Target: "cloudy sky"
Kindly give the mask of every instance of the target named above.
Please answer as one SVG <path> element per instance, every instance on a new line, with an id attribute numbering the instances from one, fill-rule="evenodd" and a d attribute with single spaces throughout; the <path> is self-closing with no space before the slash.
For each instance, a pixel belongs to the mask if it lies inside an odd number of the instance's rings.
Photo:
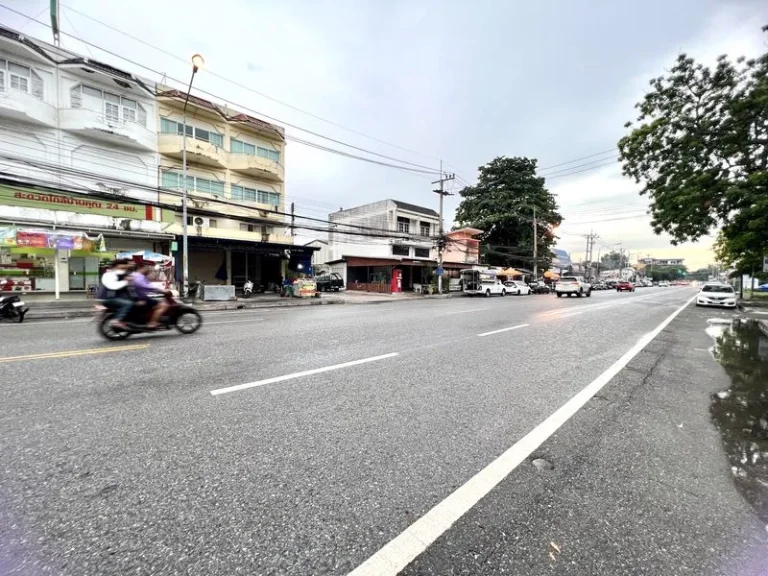
<path id="1" fill-rule="evenodd" d="M 536 157 L 562 207 L 561 247 L 582 258 L 585 242 L 581 235 L 593 230 L 600 235 L 602 250 L 620 243 L 634 254 L 685 257 L 693 268 L 711 263 L 711 236 L 701 243 L 672 247 L 666 237 L 653 235 L 644 212 L 646 204 L 633 183 L 621 177 L 614 149 L 650 77 L 661 74 L 681 51 L 708 62 L 721 53 L 754 55 L 767 48 L 760 27 L 768 22 L 768 3 L 763 0 L 540 0 L 536 1 L 492 0 L 469 2 L 453 0 L 284 0 L 280 2 L 256 0 L 133 0 L 129 2 L 63 0 L 61 30 L 134 61 L 130 64 L 64 35 L 62 45 L 160 81 L 160 74 L 187 81 L 190 66 L 170 55 L 186 58 L 197 51 L 206 58 L 206 67 L 194 83 L 222 99 L 286 123 L 288 135 L 357 154 L 363 153 L 321 138 L 325 136 L 386 156 L 437 169 L 440 159 L 465 182 L 474 182 L 478 166 L 499 155 Z M 295 201 L 298 213 L 324 218 L 328 211 L 389 197 L 424 205 L 438 205 L 428 175 L 381 167 L 289 141 L 286 160 L 288 200 Z M 0 9 L 1 22 L 50 42 L 50 29 Z M 1 2 L 46 22 L 49 0 L 5 0 Z M 459 196 L 447 201 L 447 222 L 451 221 Z M 91 19 L 98 20 L 133 36 L 127 37 Z M 140 43 L 148 41 L 171 56 Z"/>

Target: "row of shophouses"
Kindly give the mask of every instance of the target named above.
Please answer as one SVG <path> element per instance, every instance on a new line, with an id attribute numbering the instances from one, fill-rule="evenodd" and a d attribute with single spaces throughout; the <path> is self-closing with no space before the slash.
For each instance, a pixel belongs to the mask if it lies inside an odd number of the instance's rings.
<path id="1" fill-rule="evenodd" d="M 395 200 L 385 200 L 329 214 L 329 237 L 307 244 L 294 242 L 292 222 L 286 209 L 285 180 L 285 129 L 223 105 L 156 84 L 105 63 L 81 56 L 0 26 L 0 291 L 21 291 L 46 299 L 81 299 L 94 291 L 105 264 L 122 253 L 160 255 L 175 263 L 172 280 L 180 287 L 183 227 L 181 201 L 183 188 L 182 159 L 185 149 L 187 158 L 189 281 L 240 286 L 248 279 L 268 287 L 293 274 L 338 272 L 348 286 L 385 285 L 395 291 L 417 289 L 421 284 L 434 282 L 439 216 L 436 210 Z M 479 263 L 478 229 L 450 231 L 444 249 L 445 277 L 458 277 L 458 270 Z"/>
<path id="2" fill-rule="evenodd" d="M 80 298 L 97 284 L 102 265 L 117 254 L 143 252 L 166 255 L 180 262 L 183 224 L 181 213 L 183 134 L 183 107 L 186 94 L 145 80 L 105 63 L 85 58 L 0 26 L 0 290 L 26 291 L 57 298 Z M 191 96 L 186 107 L 189 264 L 190 279 L 210 283 L 240 284 L 247 278 L 277 283 L 290 267 L 309 262 L 315 247 L 296 245 L 286 225 L 284 129 L 224 105 Z"/>

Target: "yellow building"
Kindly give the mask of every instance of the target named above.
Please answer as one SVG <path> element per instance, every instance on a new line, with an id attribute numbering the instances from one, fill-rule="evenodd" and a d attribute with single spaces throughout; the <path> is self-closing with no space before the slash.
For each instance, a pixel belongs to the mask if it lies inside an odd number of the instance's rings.
<path id="1" fill-rule="evenodd" d="M 283 128 L 191 95 L 186 109 L 189 264 L 189 280 L 242 286 L 246 278 L 266 286 L 278 282 L 288 268 L 310 260 L 311 250 L 293 244 L 285 203 L 285 137 Z M 177 268 L 181 270 L 182 224 L 180 193 L 183 189 L 182 165 L 184 92 L 160 88 L 157 95 L 159 164 L 158 185 L 170 193 L 159 193 L 161 203 L 179 205 L 174 224 L 168 229 L 178 237 Z"/>

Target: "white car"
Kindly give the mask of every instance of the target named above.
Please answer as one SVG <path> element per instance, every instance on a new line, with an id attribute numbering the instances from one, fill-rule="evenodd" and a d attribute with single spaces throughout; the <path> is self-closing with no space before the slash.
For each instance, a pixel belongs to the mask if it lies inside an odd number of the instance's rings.
<path id="1" fill-rule="evenodd" d="M 503 297 L 507 294 L 507 289 L 504 285 L 500 280 L 496 279 L 497 280 L 482 280 L 479 288 L 482 294 L 489 298 L 492 295 L 499 295 Z"/>
<path id="2" fill-rule="evenodd" d="M 505 286 L 508 294 L 523 295 L 530 295 L 532 292 L 530 287 L 525 282 L 521 281 L 509 281 L 505 283 Z"/>
<path id="3" fill-rule="evenodd" d="M 582 296 L 591 297 L 591 285 L 585 281 L 581 276 L 562 276 L 557 282 L 555 286 L 555 292 L 558 297 L 562 297 L 565 293 L 568 297 L 575 294 L 578 298 Z"/>
<path id="4" fill-rule="evenodd" d="M 729 284 L 715 283 L 705 283 L 696 297 L 696 306 L 713 306 L 731 308 L 736 308 L 736 295 L 734 289 Z"/>

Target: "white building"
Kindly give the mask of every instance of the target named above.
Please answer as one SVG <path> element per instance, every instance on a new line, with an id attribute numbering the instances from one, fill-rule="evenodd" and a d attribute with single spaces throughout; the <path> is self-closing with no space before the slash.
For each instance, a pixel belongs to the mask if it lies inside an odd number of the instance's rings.
<path id="1" fill-rule="evenodd" d="M 400 289 L 407 290 L 429 280 L 425 276 L 436 264 L 436 242 L 440 227 L 439 214 L 432 209 L 392 199 L 388 199 L 329 214 L 331 225 L 328 248 L 330 267 L 335 271 L 341 273 L 348 288 L 358 284 L 380 283 L 387 284 L 398 278 Z"/>
<path id="2" fill-rule="evenodd" d="M 172 236 L 165 233 L 161 210 L 140 203 L 157 201 L 158 164 L 156 114 L 153 87 L 126 72 L 0 27 L 0 195 L 2 236 L 6 239 L 0 255 L 0 288 L 37 292 L 85 291 L 98 280 L 98 271 L 105 254 L 141 250 L 166 251 Z M 47 238 L 42 232 L 56 230 L 57 236 L 103 236 L 102 255 L 67 248 L 73 241 Z M 17 245 L 9 238 L 26 227 L 42 233 Z M 24 269 L 24 283 L 12 280 Z"/>

